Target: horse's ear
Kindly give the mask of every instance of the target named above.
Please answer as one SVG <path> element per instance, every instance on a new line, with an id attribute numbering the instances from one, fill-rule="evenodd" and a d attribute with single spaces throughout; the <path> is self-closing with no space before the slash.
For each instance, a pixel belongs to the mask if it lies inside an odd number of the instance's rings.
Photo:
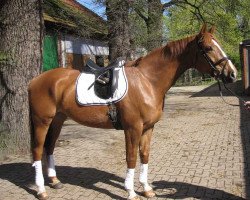
<path id="1" fill-rule="evenodd" d="M 201 29 L 200 33 L 202 34 L 206 32 L 207 30 L 207 25 L 208 24 L 204 23 Z"/>
<path id="2" fill-rule="evenodd" d="M 216 29 L 214 25 L 210 28 L 209 33 L 213 34 L 214 33 Z"/>

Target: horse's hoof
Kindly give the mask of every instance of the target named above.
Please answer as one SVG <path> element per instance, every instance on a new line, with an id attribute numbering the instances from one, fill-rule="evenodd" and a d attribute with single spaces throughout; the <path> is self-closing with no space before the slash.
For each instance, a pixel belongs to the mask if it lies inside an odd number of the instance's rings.
<path id="1" fill-rule="evenodd" d="M 150 191 L 144 191 L 143 194 L 144 197 L 149 198 L 155 197 L 156 194 L 155 193 L 153 190 L 148 190 Z"/>
<path id="2" fill-rule="evenodd" d="M 38 199 L 41 200 L 47 200 L 48 199 L 48 195 L 47 192 L 44 192 L 37 194 Z"/>
<path id="3" fill-rule="evenodd" d="M 62 183 L 57 179 L 55 180 L 51 183 L 49 183 L 50 187 L 54 189 L 60 189 L 64 187 Z"/>

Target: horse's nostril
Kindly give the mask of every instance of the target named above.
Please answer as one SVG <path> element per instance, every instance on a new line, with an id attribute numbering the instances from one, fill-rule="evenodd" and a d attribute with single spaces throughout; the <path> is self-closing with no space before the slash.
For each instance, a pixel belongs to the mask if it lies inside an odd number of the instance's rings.
<path id="1" fill-rule="evenodd" d="M 230 75 L 230 76 L 232 79 L 236 79 L 236 73 L 235 72 L 231 72 Z"/>

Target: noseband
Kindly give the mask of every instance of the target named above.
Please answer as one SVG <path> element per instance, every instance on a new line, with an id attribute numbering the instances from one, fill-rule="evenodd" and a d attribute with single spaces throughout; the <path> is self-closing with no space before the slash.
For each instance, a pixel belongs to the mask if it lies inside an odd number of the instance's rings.
<path id="1" fill-rule="evenodd" d="M 224 61 L 228 61 L 231 60 L 227 57 L 223 57 L 216 62 L 213 62 L 209 56 L 208 56 L 207 52 L 212 51 L 212 48 L 211 50 L 209 49 L 210 50 L 205 50 L 201 44 L 202 43 L 202 39 L 198 40 L 197 39 L 197 44 L 200 52 L 201 52 L 203 56 L 206 60 L 210 66 L 213 70 L 213 72 L 215 72 L 219 70 L 215 67 L 219 65 Z M 219 72 L 219 75 L 221 75 L 221 72 Z"/>

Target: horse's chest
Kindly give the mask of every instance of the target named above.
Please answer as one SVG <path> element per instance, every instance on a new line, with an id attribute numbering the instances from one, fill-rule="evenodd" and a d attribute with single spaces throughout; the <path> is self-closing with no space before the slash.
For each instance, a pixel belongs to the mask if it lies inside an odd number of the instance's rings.
<path id="1" fill-rule="evenodd" d="M 145 110 L 143 112 L 143 123 L 145 127 L 150 127 L 152 126 L 160 120 L 162 113 L 162 108 L 161 110 L 158 106 L 157 108 L 147 107 L 149 108 L 145 108 Z"/>

